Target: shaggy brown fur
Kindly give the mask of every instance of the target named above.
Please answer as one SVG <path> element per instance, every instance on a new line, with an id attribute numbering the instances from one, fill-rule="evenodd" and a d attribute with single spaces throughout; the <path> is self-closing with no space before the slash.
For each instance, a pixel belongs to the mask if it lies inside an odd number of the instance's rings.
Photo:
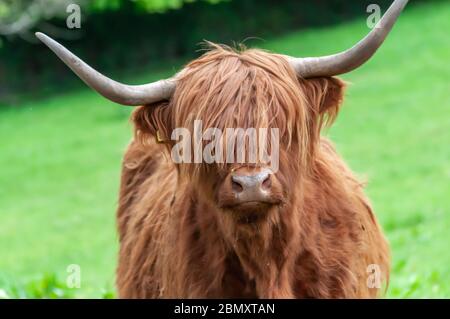
<path id="1" fill-rule="evenodd" d="M 305 80 L 297 77 L 283 56 L 256 50 L 238 52 L 217 46 L 187 66 L 171 101 L 139 107 L 132 116 L 136 129 L 136 137 L 129 147 L 124 159 L 118 214 L 120 249 L 117 282 L 119 297 L 132 298 L 182 297 L 189 298 L 255 297 L 260 298 L 343 298 L 376 297 L 381 289 L 368 288 L 368 266 L 375 263 L 381 268 L 383 279 L 387 282 L 389 269 L 388 247 L 360 183 L 336 153 L 330 142 L 320 136 L 321 128 L 335 119 L 342 100 L 344 83 L 335 78 L 321 78 Z M 165 145 L 153 142 L 156 130 L 167 137 L 175 127 L 192 128 L 193 119 L 202 119 L 204 127 L 256 127 L 276 127 L 280 129 L 280 168 L 276 175 L 282 186 L 283 204 L 273 208 L 264 220 L 239 225 L 231 212 L 226 212 L 217 205 L 217 190 L 233 165 L 203 164 L 174 164 L 170 158 L 171 142 Z"/>

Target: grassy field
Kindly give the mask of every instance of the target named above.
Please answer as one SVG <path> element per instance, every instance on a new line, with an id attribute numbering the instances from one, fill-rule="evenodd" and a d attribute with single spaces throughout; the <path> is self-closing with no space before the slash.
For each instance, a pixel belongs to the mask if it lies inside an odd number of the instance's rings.
<path id="1" fill-rule="evenodd" d="M 110 297 L 114 295 L 114 274 L 118 244 L 115 228 L 115 216 L 121 157 L 131 135 L 131 127 L 128 121 L 129 109 L 112 104 L 86 88 L 79 91 L 51 97 L 45 100 L 26 102 L 18 107 L 0 108 L 0 296 L 45 297 Z M 450 297 L 450 46 L 450 2 L 442 2 L 408 8 L 384 46 L 369 64 L 344 78 L 351 83 L 345 105 L 334 127 L 327 133 L 335 142 L 340 152 L 358 174 L 369 181 L 368 192 L 391 245 L 393 262 L 388 297 Z M 253 45 L 294 55 L 323 55 L 346 48 L 367 32 L 364 21 L 358 20 L 348 24 L 325 29 L 297 32 Z M 81 265 L 82 289 L 65 289 L 66 268 L 71 264 Z M 172 67 L 165 71 L 152 72 L 135 79 L 136 83 L 172 74 Z"/>

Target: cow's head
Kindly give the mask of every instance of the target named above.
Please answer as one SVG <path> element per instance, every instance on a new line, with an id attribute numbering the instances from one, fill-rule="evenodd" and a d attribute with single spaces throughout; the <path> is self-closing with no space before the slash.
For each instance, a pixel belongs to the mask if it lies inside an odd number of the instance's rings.
<path id="1" fill-rule="evenodd" d="M 341 102 L 344 84 L 339 80 L 331 77 L 322 77 L 306 80 L 299 78 L 286 57 L 259 50 L 251 49 L 240 52 L 213 44 L 211 50 L 187 65 L 177 80 L 177 86 L 171 99 L 139 107 L 133 114 L 133 120 L 137 128 L 137 136 L 143 143 L 156 137 L 165 142 L 171 154 L 177 145 L 183 145 L 184 139 L 189 137 L 188 149 L 182 150 L 189 153 L 190 164 L 184 162 L 178 165 L 180 179 L 189 180 L 193 188 L 224 214 L 241 223 L 263 220 L 268 216 L 291 203 L 299 182 L 308 174 L 309 162 L 314 156 L 315 146 L 318 142 L 320 128 L 325 121 L 333 119 Z M 213 143 L 213 152 L 222 152 L 221 160 L 216 155 L 212 164 L 203 155 L 213 138 L 203 140 L 200 149 L 200 163 L 194 163 L 195 143 L 195 121 L 202 124 L 201 135 L 205 136 L 208 129 L 213 128 L 222 135 L 213 137 L 220 145 Z M 190 133 L 176 141 L 172 140 L 174 129 L 185 128 Z M 229 128 L 238 129 L 233 133 L 256 133 L 242 135 L 247 143 L 239 145 L 239 136 L 227 134 Z M 265 162 L 259 156 L 260 148 L 264 148 L 269 156 Z M 237 156 L 241 151 L 246 156 L 238 160 Z M 255 160 L 250 159 L 252 151 L 256 153 Z M 273 129 L 277 130 L 278 136 L 272 136 Z"/>
<path id="2" fill-rule="evenodd" d="M 203 131 L 213 127 L 224 133 L 230 128 L 246 130 L 255 129 L 260 142 L 260 129 L 266 129 L 267 139 L 259 147 L 264 146 L 267 152 L 275 151 L 279 157 L 277 165 L 263 161 L 258 157 L 256 161 L 251 161 L 247 158 L 240 162 L 236 162 L 237 153 L 243 151 L 236 146 L 225 143 L 230 136 L 224 134 L 222 139 L 218 139 L 224 153 L 223 161 L 210 163 L 202 156 L 206 142 L 202 139 L 200 150 L 201 156 L 191 164 L 177 164 L 180 177 L 191 181 L 199 193 L 221 211 L 244 223 L 261 220 L 272 212 L 292 204 L 294 191 L 309 172 L 310 162 L 314 156 L 321 128 L 334 119 L 342 99 L 344 84 L 333 76 L 349 72 L 364 64 L 381 45 L 408 1 L 396 0 L 369 35 L 349 50 L 333 55 L 315 58 L 298 58 L 270 53 L 260 50 L 246 50 L 239 52 L 213 44 L 211 50 L 189 64 L 173 78 L 139 86 L 125 85 L 114 81 L 98 73 L 55 41 L 40 33 L 36 35 L 47 45 L 87 84 L 112 101 L 126 105 L 142 105 L 132 115 L 137 128 L 137 137 L 145 142 L 150 136 L 164 142 L 172 149 L 176 143 L 171 139 L 174 129 L 186 129 L 191 133 L 189 152 L 196 153 L 195 130 L 195 120 L 200 121 Z M 278 129 L 278 142 L 271 139 L 271 129 Z M 234 153 L 233 161 L 228 161 L 226 156 Z M 249 149 L 243 149 L 244 153 L 249 154 Z"/>

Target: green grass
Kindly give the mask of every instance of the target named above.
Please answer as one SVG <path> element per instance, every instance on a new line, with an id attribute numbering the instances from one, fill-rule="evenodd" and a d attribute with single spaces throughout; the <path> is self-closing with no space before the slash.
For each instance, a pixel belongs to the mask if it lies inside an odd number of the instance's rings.
<path id="1" fill-rule="evenodd" d="M 112 104 L 87 89 L 36 101 L 29 101 L 19 106 L 0 109 L 0 296 L 45 297 L 110 297 L 114 288 L 114 273 L 118 246 L 115 228 L 115 210 L 118 190 L 121 156 L 131 136 L 131 127 L 128 121 L 129 109 Z M 392 275 L 387 297 L 450 297 L 450 158 L 450 43 L 448 35 L 450 28 L 450 3 L 441 2 L 408 8 L 383 47 L 372 61 L 362 68 L 344 77 L 351 83 L 343 110 L 334 126 L 328 133 L 352 168 L 369 182 L 367 189 L 392 248 Z M 294 55 L 321 55 L 344 49 L 367 32 L 364 21 L 358 20 L 346 25 L 294 33 L 265 42 L 264 48 Z M 82 289 L 69 290 L 64 286 L 69 264 L 81 265 Z M 155 79 L 171 73 L 170 69 L 152 75 L 143 75 L 135 81 Z"/>

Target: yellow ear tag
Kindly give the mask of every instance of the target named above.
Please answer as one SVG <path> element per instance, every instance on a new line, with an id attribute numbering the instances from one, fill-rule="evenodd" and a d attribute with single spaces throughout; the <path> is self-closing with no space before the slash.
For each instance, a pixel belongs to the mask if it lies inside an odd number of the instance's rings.
<path id="1" fill-rule="evenodd" d="M 166 141 L 161 135 L 160 131 L 158 129 L 156 132 L 156 142 L 160 144 L 167 143 L 167 139 Z"/>

